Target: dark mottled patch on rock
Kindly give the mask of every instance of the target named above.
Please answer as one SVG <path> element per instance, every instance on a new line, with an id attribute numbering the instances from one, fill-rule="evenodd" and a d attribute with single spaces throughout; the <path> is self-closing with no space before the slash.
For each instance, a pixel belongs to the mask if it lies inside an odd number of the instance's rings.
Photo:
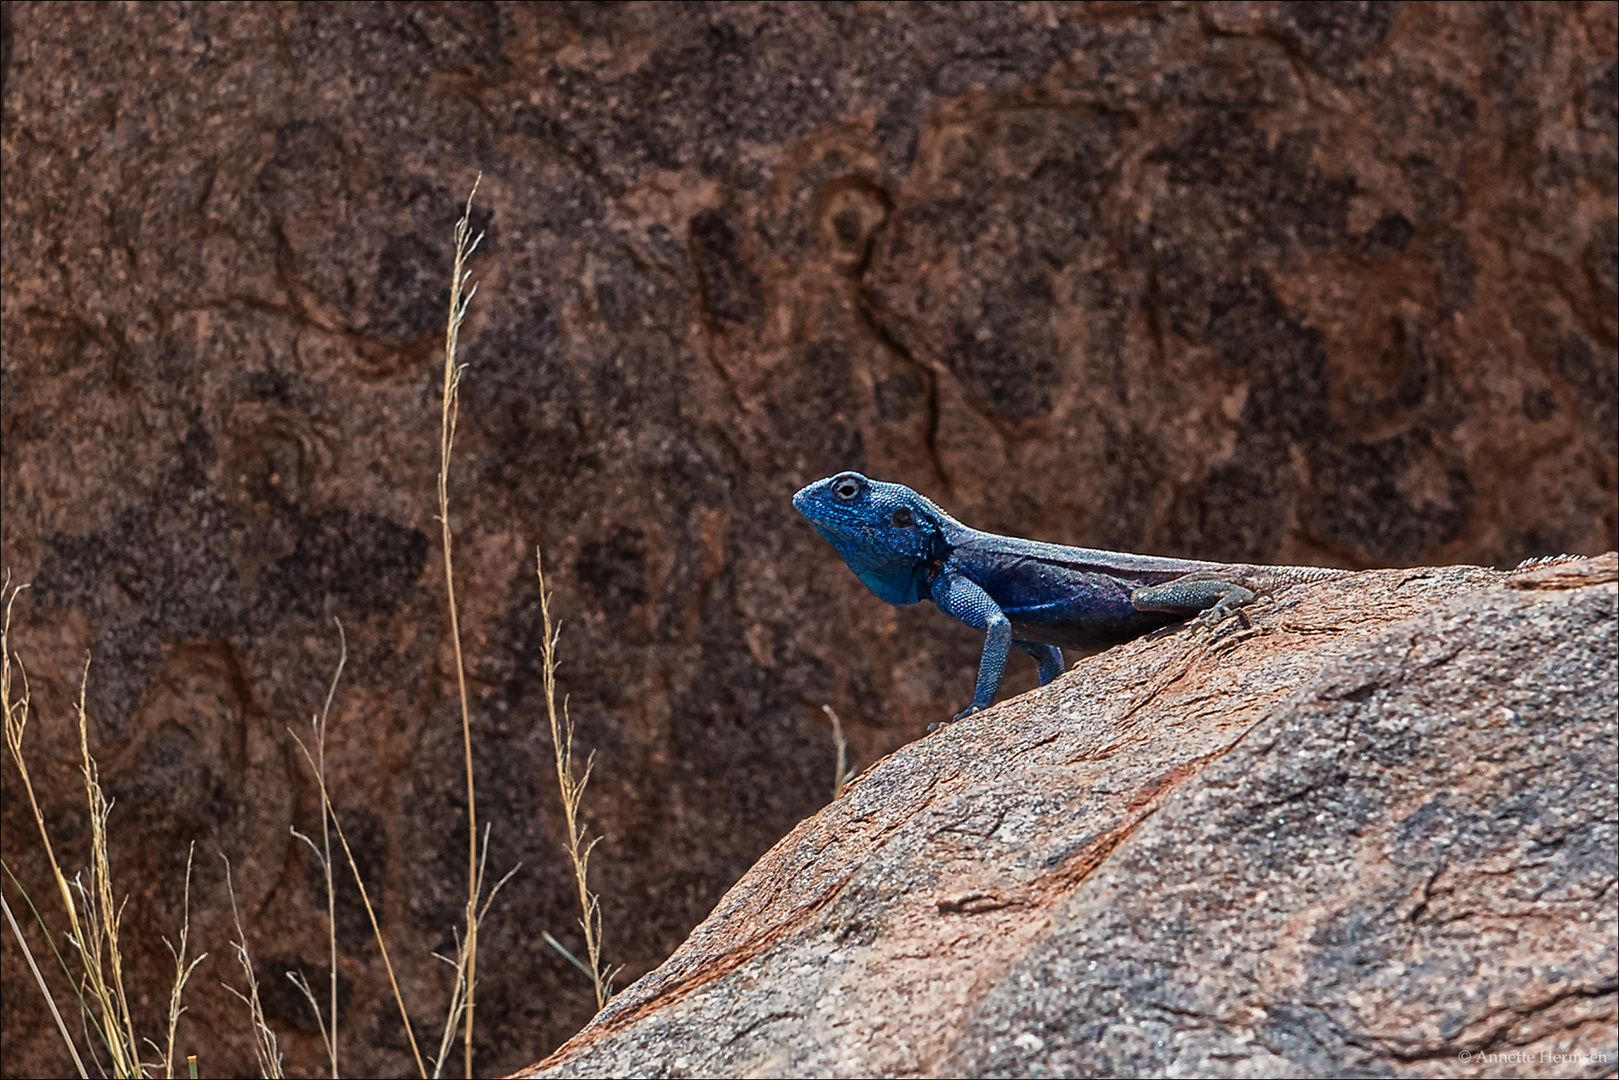
<path id="1" fill-rule="evenodd" d="M 1317 70 L 1336 78 L 1346 78 L 1354 64 L 1382 43 L 1402 5 L 1384 0 L 1355 0 L 1326 4 L 1297 0 L 1279 5 L 1276 17 L 1277 27 Z"/>
<path id="2" fill-rule="evenodd" d="M 269 955 L 254 955 L 253 959 L 260 1000 L 265 1016 L 280 1025 L 290 1026 L 303 1033 L 312 1035 L 320 1031 L 321 1023 L 302 991 L 288 978 L 289 971 L 300 974 L 316 994 L 323 1007 L 330 1003 L 331 967 L 329 963 L 312 962 L 301 956 L 272 949 L 266 950 Z M 353 981 L 340 978 L 338 982 L 338 1007 L 341 1015 L 353 1003 Z"/>
<path id="3" fill-rule="evenodd" d="M 1264 562 L 1283 538 L 1294 486 L 1293 467 L 1280 441 L 1256 432 L 1240 435 L 1232 458 L 1205 471 L 1196 482 L 1178 490 L 1170 517 L 1178 550 L 1199 552 L 1199 557 L 1229 562 Z"/>
<path id="4" fill-rule="evenodd" d="M 497 490 L 521 493 L 536 504 L 544 505 L 556 484 L 570 479 L 589 463 L 586 436 L 589 410 L 577 374 L 558 345 L 558 322 L 544 297 L 533 296 L 518 305 L 515 316 L 478 335 L 474 360 L 463 375 L 461 390 L 464 403 L 460 421 L 477 447 L 477 466 L 484 481 Z"/>
<path id="5" fill-rule="evenodd" d="M 1588 414 L 1593 432 L 1607 432 L 1610 444 L 1619 419 L 1619 358 L 1612 350 L 1595 348 L 1583 335 L 1572 333 L 1564 338 L 1556 354 L 1556 371 L 1575 388 L 1577 399 Z"/>
<path id="6" fill-rule="evenodd" d="M 1408 432 L 1372 443 L 1318 442 L 1310 451 L 1314 490 L 1301 502 L 1300 515 L 1307 527 L 1332 543 L 1354 552 L 1368 563 L 1382 565 L 1409 562 L 1421 552 L 1452 540 L 1467 524 L 1474 507 L 1474 490 L 1464 463 L 1439 451 L 1425 434 Z M 1437 491 L 1411 483 L 1415 476 L 1431 476 L 1438 471 L 1444 483 Z"/>
<path id="7" fill-rule="evenodd" d="M 693 252 L 693 260 L 698 269 L 705 311 L 719 324 L 741 324 L 754 317 L 760 302 L 760 281 L 745 259 L 740 238 L 729 222 L 719 212 L 704 212 L 693 218 L 689 225 Z"/>
<path id="8" fill-rule="evenodd" d="M 1391 213 L 1379 218 L 1367 233 L 1363 247 L 1366 254 L 1373 258 L 1384 258 L 1404 251 L 1414 234 L 1414 228 L 1410 221 L 1401 214 Z"/>
<path id="9" fill-rule="evenodd" d="M 1256 273 L 1221 283 L 1212 294 L 1204 337 L 1219 348 L 1224 361 L 1248 382 L 1248 395 L 1241 422 L 1250 429 L 1280 432 L 1296 440 L 1313 441 L 1320 437 L 1328 421 L 1329 372 L 1320 332 L 1305 325 L 1277 299 L 1264 277 Z"/>
<path id="10" fill-rule="evenodd" d="M 1044 276 L 1031 276 L 1005 285 L 1006 297 L 987 297 L 980 319 L 973 323 L 959 322 L 955 329 L 955 345 L 951 358 L 953 366 L 996 412 L 1010 419 L 1029 420 L 1048 413 L 1058 378 L 1055 336 L 1039 312 L 1050 305 L 1050 287 Z"/>
<path id="11" fill-rule="evenodd" d="M 446 317 L 448 300 L 448 285 L 444 268 L 449 262 L 449 245 L 432 243 L 420 235 L 411 234 L 393 237 L 380 249 L 376 274 L 377 307 L 372 326 L 373 332 L 391 342 L 408 343 L 442 328 Z"/>
<path id="12" fill-rule="evenodd" d="M 1450 230 L 1430 250 L 1430 258 L 1440 279 L 1441 312 L 1447 314 L 1464 309 L 1473 297 L 1475 283 L 1480 267 L 1472 252 L 1467 234 L 1459 230 Z"/>
<path id="13" fill-rule="evenodd" d="M 596 601 L 608 615 L 622 619 L 633 607 L 647 600 L 646 557 L 643 531 L 621 526 L 605 539 L 588 541 L 582 548 L 575 566 L 575 573 L 583 583 L 589 587 Z"/>
<path id="14" fill-rule="evenodd" d="M 351 855 L 355 863 L 348 873 L 334 876 L 336 929 L 341 953 L 352 956 L 376 956 L 374 932 L 365 903 L 367 898 L 378 922 L 385 926 L 395 898 L 387 887 L 387 867 L 391 855 L 390 830 L 377 808 L 350 802 L 336 806 L 348 845 L 348 854 L 333 856 L 346 862 Z M 354 881 L 355 868 L 366 887 L 366 899 L 362 897 Z M 320 873 L 318 864 L 309 867 L 310 877 L 316 877 Z"/>
<path id="15" fill-rule="evenodd" d="M 307 521 L 292 553 L 276 561 L 261 577 L 258 607 L 269 612 L 316 616 L 327 614 L 385 615 L 396 611 L 421 578 L 429 548 L 428 538 L 418 529 L 366 512 L 338 511 Z"/>
<path id="16" fill-rule="evenodd" d="M 864 469 L 867 460 L 863 432 L 856 410 L 860 399 L 855 363 L 846 342 L 822 336 L 800 345 L 799 380 L 794 396 L 772 402 L 771 421 L 782 430 L 803 430 L 805 453 L 827 474 L 845 469 Z"/>
<path id="17" fill-rule="evenodd" d="M 1151 152 L 1150 160 L 1164 165 L 1168 188 L 1165 198 L 1155 203 L 1152 217 L 1140 235 L 1143 257 L 1159 276 L 1158 294 L 1167 328 L 1186 338 L 1196 339 L 1210 318 L 1214 292 L 1232 278 L 1234 267 L 1249 268 L 1248 274 L 1262 273 L 1264 249 L 1273 245 L 1335 251 L 1349 245 L 1348 214 L 1359 184 L 1353 175 L 1322 174 L 1311 162 L 1320 134 L 1306 129 L 1274 134 L 1261 127 L 1245 112 L 1221 109 L 1194 113 L 1174 140 Z M 1185 239 L 1205 228 L 1212 234 L 1192 244 Z"/>
<path id="18" fill-rule="evenodd" d="M 1557 410 L 1557 399 L 1550 389 L 1544 387 L 1535 389 L 1526 388 L 1523 393 L 1522 404 L 1524 415 L 1533 422 L 1541 422 L 1553 416 Z"/>
<path id="19" fill-rule="evenodd" d="M 1030 108 L 990 114 L 950 131 L 950 153 L 941 155 L 938 195 L 908 204 L 884 229 L 863 282 L 873 310 L 887 332 L 912 351 L 939 358 L 956 373 L 978 403 L 1005 419 L 1027 421 L 1049 414 L 1056 391 L 1071 373 L 1052 326 L 1057 281 L 1098 232 L 1098 201 L 1117 168 L 1112 156 L 1124 121 L 1099 109 L 1062 111 Z M 964 294 L 947 300 L 927 294 L 924 268 L 945 260 L 958 264 L 964 277 Z M 1003 220 L 1007 228 L 987 227 Z"/>
<path id="20" fill-rule="evenodd" d="M 1589 242 L 1587 259 L 1590 272 L 1607 304 L 1610 317 L 1614 317 L 1614 308 L 1619 305 L 1619 218 L 1611 217 L 1596 226 Z"/>
<path id="21" fill-rule="evenodd" d="M 113 735 L 125 730 L 135 702 L 160 666 L 163 644 L 190 638 L 208 638 L 224 633 L 234 620 L 240 601 L 238 577 L 230 556 L 227 507 L 213 490 L 177 486 L 160 486 L 164 501 L 120 512 L 108 531 L 85 535 L 59 535 L 46 540 L 44 561 L 35 579 L 32 597 L 54 609 L 86 611 L 98 624 L 95 673 L 90 689 L 98 721 Z"/>

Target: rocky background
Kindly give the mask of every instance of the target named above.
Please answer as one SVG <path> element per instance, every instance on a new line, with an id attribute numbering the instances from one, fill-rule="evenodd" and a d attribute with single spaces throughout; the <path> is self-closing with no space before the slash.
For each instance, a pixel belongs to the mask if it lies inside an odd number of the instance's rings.
<path id="1" fill-rule="evenodd" d="M 434 515 L 441 340 L 452 224 L 479 170 L 480 290 L 462 340 L 467 372 L 451 497 L 483 820 L 493 823 L 492 868 L 524 864 L 491 913 L 480 966 L 480 1072 L 532 1063 L 590 1018 L 591 989 L 540 937 L 579 944 L 540 690 L 534 548 L 543 548 L 563 625 L 563 683 L 596 770 L 588 797 L 610 957 L 631 979 L 662 961 L 762 851 L 829 799 L 835 759 L 823 702 L 843 716 L 858 767 L 906 742 L 968 698 L 980 640 L 933 609 L 886 609 L 789 508 L 793 489 L 844 467 L 910 483 L 976 526 L 1057 541 L 1208 558 L 1392 567 L 1607 550 L 1619 540 L 1618 5 L 1355 4 L 1028 5 L 5 5 L 0 46 L 2 563 L 26 582 L 15 628 L 39 709 L 28 747 L 67 861 L 83 861 L 85 823 L 68 711 L 87 652 L 93 745 L 109 788 L 135 999 L 158 1028 L 188 844 L 197 843 L 192 939 L 208 950 L 180 1036 L 208 1071 L 251 1071 L 246 1019 L 218 981 L 231 978 L 221 852 L 232 858 L 245 922 L 292 1069 L 321 1069 L 311 1014 L 279 972 L 327 973 L 319 871 L 287 830 L 319 827 L 313 785 L 287 732 L 319 708 L 337 656 L 335 615 L 350 643 L 329 749 L 337 803 L 376 896 L 419 1028 L 437 1035 L 450 937 L 464 898 L 465 816 L 459 725 Z M 356 893 L 338 898 L 346 1071 L 402 1075 L 410 1060 Z M 7 1076 L 68 1067 L 8 938 L 0 1058 Z M 37 837 L 8 765 L 3 800 L 5 860 L 43 897 Z M 1007 694 L 1033 685 L 1032 665 L 1014 663 Z"/>

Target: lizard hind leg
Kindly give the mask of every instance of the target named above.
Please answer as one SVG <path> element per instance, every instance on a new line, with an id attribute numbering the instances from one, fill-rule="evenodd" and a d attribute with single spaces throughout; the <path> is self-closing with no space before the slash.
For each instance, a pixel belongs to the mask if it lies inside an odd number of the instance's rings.
<path id="1" fill-rule="evenodd" d="M 1012 645 L 1035 658 L 1038 664 L 1039 686 L 1047 685 L 1065 671 L 1065 662 L 1061 649 L 1054 645 L 1014 639 Z"/>
<path id="2" fill-rule="evenodd" d="M 1187 618 L 1196 615 L 1195 625 L 1213 628 L 1233 617 L 1248 622 L 1241 609 L 1256 599 L 1256 593 L 1238 582 L 1210 577 L 1189 575 L 1163 584 L 1136 589 L 1131 595 L 1132 605 L 1139 611 L 1163 612 Z"/>

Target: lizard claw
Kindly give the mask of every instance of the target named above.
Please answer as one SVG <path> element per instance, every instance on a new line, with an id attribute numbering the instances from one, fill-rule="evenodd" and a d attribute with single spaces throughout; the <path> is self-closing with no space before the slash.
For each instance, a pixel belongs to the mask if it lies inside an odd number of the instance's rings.
<path id="1" fill-rule="evenodd" d="M 975 705 L 971 705 L 957 714 L 948 721 L 938 721 L 930 723 L 927 727 L 927 732 L 930 734 L 951 724 L 966 718 L 980 711 L 982 707 Z"/>
<path id="2" fill-rule="evenodd" d="M 1218 604 L 1201 613 L 1191 620 L 1190 626 L 1212 631 L 1221 630 L 1220 636 L 1229 631 L 1229 625 L 1234 622 L 1244 629 L 1251 629 L 1253 624 L 1244 608 L 1240 606 L 1228 606 Z"/>

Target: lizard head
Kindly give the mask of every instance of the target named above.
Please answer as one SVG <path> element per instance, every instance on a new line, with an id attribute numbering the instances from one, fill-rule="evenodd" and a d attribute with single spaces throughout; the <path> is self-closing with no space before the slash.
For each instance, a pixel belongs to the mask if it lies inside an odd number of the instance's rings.
<path id="1" fill-rule="evenodd" d="M 857 472 L 844 472 L 803 487 L 793 498 L 794 506 L 837 551 L 859 578 L 884 601 L 897 605 L 915 603 L 926 596 L 931 562 L 943 554 L 943 526 L 948 517 L 931 502 L 903 485 L 872 481 Z"/>

